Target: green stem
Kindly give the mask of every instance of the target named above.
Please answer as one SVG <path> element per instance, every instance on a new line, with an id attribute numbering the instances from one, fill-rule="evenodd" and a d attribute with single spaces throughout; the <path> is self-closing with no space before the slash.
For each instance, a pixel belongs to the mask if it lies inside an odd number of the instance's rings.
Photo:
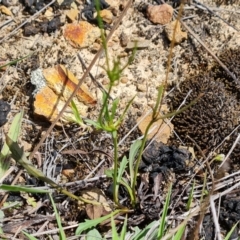
<path id="1" fill-rule="evenodd" d="M 108 89 L 106 98 L 104 100 L 99 116 L 98 121 L 101 125 L 102 127 L 103 123 L 103 116 L 105 110 L 106 112 L 105 108 L 107 107 L 107 105 L 109 98 L 111 90 L 113 85 L 112 85 L 110 81 L 110 84 L 109 89 Z"/>
<path id="2" fill-rule="evenodd" d="M 117 132 L 115 131 L 111 133 L 113 134 L 112 135 L 114 147 L 114 168 L 113 185 L 114 183 L 113 190 L 113 197 L 115 204 L 119 204 L 118 196 L 119 184 L 117 181 L 118 167 L 118 149 Z"/>
<path id="3" fill-rule="evenodd" d="M 133 196 L 133 201 L 132 203 L 134 208 L 136 204 L 136 193 L 135 188 L 137 180 L 137 176 L 140 163 L 142 155 L 147 139 L 147 134 L 150 128 L 154 122 L 153 118 L 150 123 L 148 125 L 146 129 L 146 131 L 144 135 L 144 136 L 139 153 L 138 157 L 136 161 L 135 167 L 133 180 L 131 188 L 132 188 Z"/>
<path id="4" fill-rule="evenodd" d="M 148 131 L 149 131 L 153 123 L 157 121 L 160 108 L 162 101 L 164 89 L 164 86 L 160 85 L 158 89 L 158 93 L 156 103 L 153 109 L 152 119 L 151 120 L 146 129 L 138 157 L 136 161 L 135 167 L 133 180 L 131 188 L 132 188 L 133 194 L 133 201 L 132 203 L 134 207 L 136 204 L 136 193 L 135 188 L 137 180 L 137 176 L 139 167 L 141 160 L 142 154 L 144 150 L 145 145 L 147 140 Z"/>

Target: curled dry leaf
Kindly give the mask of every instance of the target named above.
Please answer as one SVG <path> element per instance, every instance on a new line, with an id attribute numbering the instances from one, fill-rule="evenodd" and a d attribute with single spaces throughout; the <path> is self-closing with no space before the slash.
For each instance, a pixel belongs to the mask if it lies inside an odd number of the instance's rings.
<path id="1" fill-rule="evenodd" d="M 176 21 L 173 21 L 166 26 L 165 29 L 166 34 L 170 42 L 171 41 L 172 41 L 174 36 L 174 43 L 179 44 L 177 43 L 181 43 L 183 40 L 187 39 L 187 32 L 183 32 L 181 29 L 181 26 L 179 21 L 175 20 Z M 175 29 L 176 27 L 176 31 Z M 175 35 L 174 33 L 175 31 Z"/>
<path id="2" fill-rule="evenodd" d="M 82 196 L 85 199 L 87 199 L 91 201 L 102 203 L 101 205 L 97 205 L 87 204 L 86 207 L 86 212 L 89 218 L 92 219 L 96 219 L 102 216 L 104 216 L 112 212 L 112 208 L 111 208 L 109 203 L 108 203 L 106 198 L 104 194 L 100 189 L 94 188 L 94 189 L 83 191 Z M 84 207 L 80 205 L 79 207 L 81 208 Z"/>
<path id="3" fill-rule="evenodd" d="M 46 85 L 37 93 L 35 97 L 34 108 L 34 112 L 36 116 L 41 116 L 48 119 L 50 122 L 54 121 L 70 96 L 75 89 L 77 85 L 78 81 L 74 75 L 62 65 L 58 65 L 53 68 L 43 70 L 43 74 L 46 81 Z M 78 90 L 76 96 L 72 99 L 76 105 L 81 116 L 85 117 L 87 114 L 88 105 L 93 105 L 97 102 L 89 91 L 87 87 L 83 84 Z M 74 121 L 75 117 L 70 106 L 68 106 L 64 112 L 61 118 L 62 122 L 66 123 Z"/>
<path id="4" fill-rule="evenodd" d="M 154 123 L 153 124 L 149 131 L 147 138 L 150 139 L 152 139 L 155 135 L 155 139 L 157 142 L 161 142 L 165 144 L 166 144 L 171 135 L 173 129 L 173 125 L 170 123 L 166 124 L 162 119 L 160 119 Z M 139 117 L 136 121 L 140 124 L 138 126 L 140 130 L 142 133 L 143 134 L 145 133 L 146 129 L 152 118 L 152 114 L 151 113 L 148 115 L 142 120 L 143 116 Z M 166 105 L 165 107 L 164 105 L 163 108 L 167 109 Z M 160 114 L 159 117 L 161 116 Z"/>
<path id="5" fill-rule="evenodd" d="M 64 31 L 64 37 L 68 40 L 69 40 L 71 44 L 75 47 L 87 47 L 91 45 L 95 42 L 96 39 L 100 37 L 100 29 L 97 27 L 93 27 L 90 23 L 83 21 L 78 22 L 80 23 L 75 23 L 69 24 L 67 25 Z"/>
<path id="6" fill-rule="evenodd" d="M 12 14 L 10 10 L 6 7 L 4 6 L 0 6 L 0 11 L 4 14 L 9 15 L 7 16 L 12 16 Z"/>

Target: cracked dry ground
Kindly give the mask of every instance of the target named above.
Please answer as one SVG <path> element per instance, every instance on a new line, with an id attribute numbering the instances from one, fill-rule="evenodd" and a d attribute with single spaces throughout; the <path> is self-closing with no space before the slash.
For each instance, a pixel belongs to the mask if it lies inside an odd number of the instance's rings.
<path id="1" fill-rule="evenodd" d="M 188 197 L 195 180 L 192 209 L 196 210 L 201 205 L 204 215 L 198 235 L 199 239 L 214 239 L 216 229 L 209 204 L 209 194 L 213 197 L 222 236 L 226 236 L 235 223 L 240 220 L 238 183 L 240 166 L 239 161 L 240 154 L 238 140 L 240 86 L 239 82 L 240 70 L 240 3 L 236 1 L 203 1 L 193 1 L 184 5 L 181 28 L 187 35 L 172 50 L 168 79 L 168 87 L 164 97 L 162 112 L 166 113 L 188 104 L 202 93 L 203 95 L 195 105 L 170 119 L 156 124 L 162 130 L 155 140 L 149 141 L 140 166 L 137 188 L 139 204 L 129 216 L 127 229 L 131 232 L 135 226 L 143 228 L 152 221 L 159 219 L 170 183 L 173 187 L 168 215 L 168 226 L 173 228 L 182 222 L 188 214 L 187 205 Z M 60 65 L 71 72 L 80 81 L 86 69 L 79 60 L 79 55 L 88 68 L 101 46 L 98 28 L 90 1 L 33 1 L 1 0 L 0 5 L 0 65 L 27 56 L 27 58 L 0 70 L 1 88 L 1 125 L 1 141 L 3 145 L 13 119 L 17 112 L 24 108 L 24 117 L 18 142 L 23 147 L 25 152 L 30 153 L 44 135 L 50 125 L 49 119 L 38 115 L 34 107 L 36 82 L 41 82 L 39 77 L 33 86 L 31 77 L 36 70 L 41 70 L 44 74 L 48 70 L 54 71 Z M 92 193 L 109 203 L 110 209 L 95 209 L 91 206 L 84 206 L 58 192 L 52 193 L 65 228 L 71 226 L 66 232 L 69 237 L 74 235 L 77 225 L 87 219 L 105 215 L 113 210 L 111 186 L 111 181 L 105 177 L 104 171 L 112 166 L 112 157 L 113 143 L 109 134 L 82 127 L 73 123 L 55 126 L 34 156 L 32 163 L 48 177 L 60 184 L 66 184 L 68 190 L 78 196 L 85 196 Z M 119 113 L 121 113 L 130 99 L 136 96 L 123 124 L 119 130 L 119 147 L 120 155 L 127 155 L 132 142 L 142 136 L 148 120 L 141 125 L 140 120 L 154 106 L 157 96 L 157 88 L 166 78 L 170 48 L 170 42 L 167 36 L 167 25 L 155 24 L 148 19 L 147 9 L 148 5 L 159 5 L 160 1 L 144 1 L 136 0 L 131 3 L 118 27 L 114 31 L 108 43 L 108 53 L 110 62 L 118 56 L 124 64 L 132 52 L 136 40 L 138 47 L 134 61 L 125 69 L 118 83 L 114 87 L 110 97 L 120 97 Z M 54 217 L 50 216 L 54 211 L 47 195 L 37 194 L 9 193 L 6 199 L 6 193 L 1 190 L 1 211 L 4 215 L 1 219 L 3 233 L 9 238 L 16 234 L 16 239 L 24 239 L 21 229 L 33 234 L 44 240 L 48 235 L 38 233 L 58 228 Z M 102 53 L 90 71 L 95 80 L 88 75 L 83 81 L 96 104 L 90 107 L 83 106 L 87 118 L 95 120 L 99 114 L 103 88 L 107 89 L 109 81 L 103 67 L 107 60 Z M 106 36 L 111 32 L 129 2 L 124 0 L 109 1 L 104 26 Z M 76 24 L 80 21 L 94 29 L 87 41 L 79 43 L 80 47 L 65 36 L 66 30 L 70 24 Z M 188 221 L 184 239 L 193 239 L 194 231 L 199 227 L 200 211 Z M 47 185 L 23 171 L 15 184 L 24 185 L 43 186 Z M 12 172 L 2 182 L 11 185 L 20 167 L 11 159 Z M 207 47 L 221 60 L 232 74 L 227 73 L 198 40 L 202 40 Z M 122 205 L 131 208 L 128 197 L 124 188 L 120 188 L 119 197 Z M 200 202 L 203 184 L 206 179 L 207 183 L 205 199 L 208 205 L 204 209 Z M 110 224 L 98 227 L 104 236 L 109 237 Z M 175 13 L 179 12 L 178 1 L 170 1 L 166 3 L 175 7 Z M 227 161 L 223 164 L 215 159 L 229 154 Z M 12 107 L 5 124 L 5 115 L 9 108 L 4 107 L 7 102 Z M 237 226 L 230 239 L 238 238 L 239 231 Z M 119 229 L 124 221 L 119 215 L 116 222 Z M 46 101 L 40 108 L 47 109 L 52 103 Z M 58 239 L 58 234 L 51 233 L 53 238 Z M 16 203 L 18 207 L 8 207 L 12 203 Z M 25 22 L 18 31 L 12 32 Z M 49 4 L 44 11 L 38 12 Z"/>

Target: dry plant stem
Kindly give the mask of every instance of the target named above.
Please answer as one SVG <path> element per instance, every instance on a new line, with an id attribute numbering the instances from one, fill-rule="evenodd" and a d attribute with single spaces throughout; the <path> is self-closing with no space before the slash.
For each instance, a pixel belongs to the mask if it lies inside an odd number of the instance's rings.
<path id="1" fill-rule="evenodd" d="M 216 55 L 212 52 L 198 36 L 188 27 L 186 23 L 184 23 L 181 19 L 180 21 L 181 23 L 195 39 L 203 46 L 206 50 L 219 64 L 232 78 L 235 82 L 235 83 L 240 84 L 239 80 L 236 77 L 227 67 Z"/>
<path id="2" fill-rule="evenodd" d="M 224 191 L 220 193 L 218 193 L 212 196 L 213 198 L 213 200 L 215 200 L 227 194 L 228 194 L 236 188 L 239 188 L 240 186 L 240 182 L 238 182 L 238 183 Z"/>
<path id="3" fill-rule="evenodd" d="M 201 210 L 200 209 L 198 206 L 194 211 L 188 211 L 188 213 L 184 219 L 184 221 L 175 228 L 174 229 L 169 231 L 169 233 L 165 234 L 165 236 L 160 240 L 166 240 L 171 239 L 174 234 L 181 228 L 186 225 L 189 220 L 197 214 L 199 214 L 197 213 Z"/>
<path id="4" fill-rule="evenodd" d="M 57 0 L 52 0 L 50 3 L 45 6 L 40 10 L 24 22 L 21 24 L 11 32 L 5 37 L 1 40 L 0 39 L 0 43 L 4 42 L 6 40 L 10 37 L 14 35 L 19 29 L 27 23 L 31 21 L 36 17 L 43 11 L 55 2 Z"/>
<path id="5" fill-rule="evenodd" d="M 11 185 L 15 185 L 18 180 L 20 176 L 23 172 L 23 170 L 19 170 L 18 174 L 16 176 L 11 184 Z M 0 203 L 0 208 L 1 208 L 8 197 L 9 195 L 7 192 Z"/>
<path id="6" fill-rule="evenodd" d="M 201 205 L 201 210 L 198 221 L 196 225 L 197 226 L 194 231 L 193 236 L 194 236 L 194 240 L 197 239 L 195 240 L 199 239 L 199 232 L 200 226 L 203 220 L 205 214 L 207 210 L 210 200 L 210 199 L 213 194 L 215 187 L 214 179 L 213 174 L 212 172 L 209 164 L 207 160 L 206 162 L 206 165 L 208 169 L 209 173 L 211 177 L 212 182 L 212 186 L 211 190 L 207 196 L 203 201 Z M 202 151 L 198 144 L 189 136 L 187 136 L 196 146 L 203 157 L 205 160 L 206 158 L 206 157 L 204 153 Z M 215 223 L 216 226 L 219 223 Z"/>
<path id="7" fill-rule="evenodd" d="M 107 94 L 107 90 L 104 88 L 100 82 L 98 82 L 92 74 L 93 73 L 89 72 L 89 75 L 94 84 L 98 87 L 104 92 Z M 79 60 L 84 68 L 84 70 L 87 69 L 87 68 L 79 52 L 77 55 Z M 108 97 L 112 100 L 114 99 L 109 95 Z"/>
<path id="8" fill-rule="evenodd" d="M 203 7 L 204 8 L 206 9 L 203 9 L 208 11 L 213 15 L 217 17 L 223 21 L 225 23 L 234 29 L 234 30 L 239 31 L 238 29 L 229 23 L 224 19 L 220 16 L 214 12 L 207 6 L 195 0 L 194 1 L 196 4 L 197 7 L 198 5 Z"/>
<path id="9" fill-rule="evenodd" d="M 240 126 L 239 124 L 237 127 L 235 127 L 233 131 L 223 139 L 223 141 L 211 152 L 216 152 L 216 150 L 230 137 L 236 130 L 237 132 L 237 130 Z M 210 152 L 209 156 L 211 154 Z"/>
<path id="10" fill-rule="evenodd" d="M 88 67 L 83 75 L 83 76 L 76 87 L 76 88 L 69 98 L 66 102 L 63 108 L 57 117 L 48 129 L 45 134 L 41 139 L 40 141 L 34 149 L 32 153 L 30 154 L 29 159 L 31 159 L 38 150 L 45 140 L 56 124 L 73 98 L 83 82 L 88 75 L 90 71 L 96 62 L 98 58 L 99 58 L 103 51 L 103 47 L 101 47 Z M 107 43 L 112 36 L 114 32 L 122 20 L 126 13 L 128 9 L 131 5 L 132 4 L 132 0 L 129 0 L 126 6 L 116 23 L 111 30 L 106 40 Z"/>
<path id="11" fill-rule="evenodd" d="M 216 209 L 213 198 L 212 197 L 211 195 L 210 197 L 210 205 L 212 216 L 213 216 L 213 220 L 215 228 L 215 232 L 218 240 L 222 240 L 221 234 L 220 232 L 220 228 L 217 215 L 216 210 Z"/>
<path id="12" fill-rule="evenodd" d="M 8 176 L 14 171 L 15 167 L 11 166 L 4 174 L 0 180 L 0 184 L 2 184 L 2 183 L 7 176 Z"/>
<path id="13" fill-rule="evenodd" d="M 219 167 L 220 168 L 228 159 L 230 155 L 238 143 L 240 139 L 240 135 L 239 133 L 234 143 L 229 151 L 227 155 L 222 162 Z"/>
<path id="14" fill-rule="evenodd" d="M 56 229 L 45 231 L 34 233 L 30 235 L 36 237 L 38 236 L 47 235 L 48 235 L 52 234 L 57 233 L 60 231 L 59 228 L 56 228 Z M 79 226 L 79 222 L 78 224 L 70 225 L 72 226 L 63 227 L 63 230 L 66 230 L 78 227 Z"/>

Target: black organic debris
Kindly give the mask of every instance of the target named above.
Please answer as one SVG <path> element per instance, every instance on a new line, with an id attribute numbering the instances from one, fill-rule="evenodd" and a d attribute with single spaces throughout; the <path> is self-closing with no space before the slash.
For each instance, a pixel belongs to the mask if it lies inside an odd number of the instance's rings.
<path id="1" fill-rule="evenodd" d="M 34 21 L 30 23 L 27 23 L 24 27 L 24 35 L 27 36 L 35 35 L 40 32 L 44 33 L 46 32 L 50 34 L 50 33 L 55 31 L 59 29 L 62 25 L 61 20 L 60 22 L 60 17 L 56 17 L 51 20 L 45 20 L 41 22 Z"/>
<path id="2" fill-rule="evenodd" d="M 10 109 L 11 109 L 9 104 L 6 102 L 2 100 L 0 100 L 0 126 L 3 126 L 7 121 L 7 116 L 10 111 Z"/>
<path id="3" fill-rule="evenodd" d="M 188 150 L 184 149 L 177 148 L 174 146 L 167 146 L 160 142 L 158 142 L 154 141 L 148 146 L 143 154 L 142 162 L 141 163 L 140 170 L 145 172 L 156 173 L 162 172 L 164 173 L 168 171 L 168 169 L 172 169 L 175 172 L 180 172 L 186 170 L 186 160 L 192 159 L 191 158 L 191 154 Z"/>
<path id="4" fill-rule="evenodd" d="M 87 3 L 82 11 L 82 14 L 83 18 L 84 18 L 88 21 L 93 23 L 97 23 L 97 21 L 95 17 L 94 18 L 94 14 L 96 11 L 96 4 L 95 0 L 89 0 L 91 1 L 87 1 Z M 100 0 L 99 7 L 100 10 L 106 9 L 110 7 L 110 5 L 106 2 L 104 1 L 106 0 Z"/>
<path id="5" fill-rule="evenodd" d="M 228 232 L 229 232 L 236 223 L 240 221 L 240 205 L 239 196 L 237 196 L 234 198 L 230 197 L 232 198 L 227 197 L 223 200 L 221 205 L 219 219 L 222 227 Z M 230 239 L 237 239 L 238 237 L 239 225 L 238 225 L 232 234 Z"/>
<path id="6" fill-rule="evenodd" d="M 157 219 L 163 206 L 162 205 L 161 197 L 159 197 L 163 195 L 163 186 L 166 185 L 162 183 L 170 183 L 171 181 L 169 177 L 171 173 L 180 174 L 188 172 L 187 161 L 191 160 L 191 154 L 188 150 L 165 145 L 160 142 L 153 141 L 145 150 L 143 154 L 142 161 L 139 168 L 141 181 L 138 190 L 138 196 L 140 200 L 140 207 L 141 211 L 145 216 L 145 218 L 150 220 Z"/>

